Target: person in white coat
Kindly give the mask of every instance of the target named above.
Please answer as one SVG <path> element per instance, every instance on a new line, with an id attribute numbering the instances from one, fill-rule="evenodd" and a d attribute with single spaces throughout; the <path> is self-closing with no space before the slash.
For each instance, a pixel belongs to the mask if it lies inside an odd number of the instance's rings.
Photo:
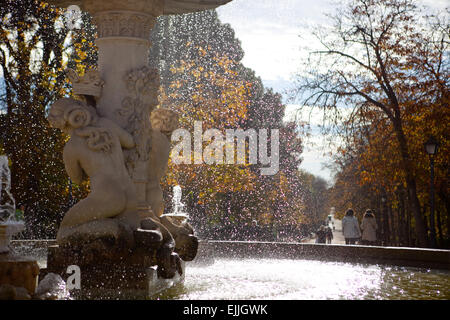
<path id="1" fill-rule="evenodd" d="M 361 231 L 360 233 L 359 223 L 357 219 L 354 215 L 354 213 L 353 209 L 348 209 L 345 216 L 342 221 L 342 230 L 345 240 L 346 244 L 355 244 L 357 240 L 361 237 Z"/>
<path id="2" fill-rule="evenodd" d="M 376 220 L 372 210 L 371 209 L 367 209 L 364 215 L 361 225 L 362 234 L 361 241 L 362 239 L 362 244 L 367 245 L 375 245 L 377 240 L 376 234 L 377 226 Z"/>

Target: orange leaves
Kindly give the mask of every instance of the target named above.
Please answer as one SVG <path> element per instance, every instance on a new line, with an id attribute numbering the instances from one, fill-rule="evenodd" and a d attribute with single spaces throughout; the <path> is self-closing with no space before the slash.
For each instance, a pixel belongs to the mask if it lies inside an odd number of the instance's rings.
<path id="1" fill-rule="evenodd" d="M 208 123 L 211 127 L 222 128 L 229 126 L 237 126 L 240 121 L 246 117 L 249 90 L 247 84 L 243 80 L 239 79 L 237 72 L 233 70 L 234 66 L 234 62 L 226 56 L 220 56 L 216 54 L 212 59 L 213 66 L 208 68 L 199 61 L 188 61 L 182 60 L 176 65 L 171 66 L 170 70 L 173 75 L 175 80 L 169 84 L 169 92 L 165 94 L 165 99 L 161 101 L 162 105 L 171 106 L 177 105 L 178 109 L 182 115 L 188 115 L 189 119 L 185 118 L 181 121 L 192 126 L 193 120 L 201 120 Z M 205 56 L 206 50 L 197 46 L 196 49 L 200 57 Z"/>
<path id="2" fill-rule="evenodd" d="M 181 60 L 169 68 L 173 79 L 163 91 L 160 97 L 160 104 L 164 107 L 175 109 L 180 115 L 180 126 L 192 131 L 194 121 L 203 121 L 204 126 L 203 130 L 210 128 L 222 129 L 232 127 L 237 127 L 247 115 L 247 107 L 249 103 L 249 86 L 240 78 L 235 70 L 235 62 L 226 56 L 214 55 L 211 60 L 202 60 L 208 53 L 207 49 L 198 46 L 194 47 L 189 41 L 186 45 L 194 48 L 198 55 L 198 60 Z M 175 165 L 169 163 L 169 173 L 168 182 L 188 186 L 201 186 L 198 203 L 212 205 L 216 203 L 215 196 L 216 192 L 251 192 L 255 186 L 255 174 L 245 165 L 240 166 L 234 165 Z"/>

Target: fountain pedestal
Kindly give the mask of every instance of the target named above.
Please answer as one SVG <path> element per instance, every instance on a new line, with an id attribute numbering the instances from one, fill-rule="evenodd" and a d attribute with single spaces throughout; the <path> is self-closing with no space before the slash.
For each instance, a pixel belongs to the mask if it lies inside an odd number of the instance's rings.
<path id="1" fill-rule="evenodd" d="M 8 286 L 12 288 L 25 288 L 30 298 L 34 294 L 37 286 L 39 271 L 39 266 L 35 260 L 20 256 L 15 254 L 9 250 L 9 244 L 12 235 L 23 230 L 24 226 L 23 223 L 0 223 L 0 292 L 3 292 L 2 288 L 6 288 Z M 12 289 L 13 291 L 10 297 L 3 297 L 8 299 L 23 298 L 25 297 L 16 296 L 16 289 Z"/>
<path id="2" fill-rule="evenodd" d="M 100 299 L 145 299 L 184 280 L 185 263 L 181 261 L 180 270 L 167 279 L 158 274 L 156 251 L 140 250 L 138 249 L 130 252 L 129 250 L 120 251 L 111 247 L 108 253 L 103 250 L 91 253 L 98 253 L 98 255 L 90 255 L 84 254 L 80 248 L 76 250 L 65 248 L 56 245 L 48 247 L 47 269 L 42 269 L 39 277 L 43 277 L 47 273 L 55 273 L 61 276 L 65 281 L 72 274 L 67 272 L 69 266 L 78 266 L 80 271 L 80 290 L 71 290 L 71 295 L 81 298 Z"/>
<path id="3" fill-rule="evenodd" d="M 129 174 L 135 186 L 139 212 L 142 218 L 150 216 L 153 209 L 155 215 L 160 215 L 152 206 L 148 194 L 150 186 L 149 176 L 155 168 L 151 168 L 150 153 L 153 146 L 152 137 L 152 127 L 149 119 L 151 112 L 158 106 L 159 77 L 158 70 L 148 65 L 151 32 L 158 16 L 165 15 L 189 13 L 212 9 L 230 2 L 231 0 L 52 0 L 45 0 L 51 4 L 60 7 L 75 5 L 91 14 L 97 27 L 98 66 L 88 66 L 94 68 L 99 81 L 94 84 L 87 81 L 84 86 L 78 86 L 70 76 L 75 94 L 82 95 L 92 95 L 95 99 L 95 107 L 99 116 L 108 118 L 133 135 L 135 147 L 129 150 L 124 150 L 125 160 Z M 160 153 L 156 153 L 158 157 L 165 157 Z M 97 93 L 92 93 L 93 88 Z"/>
<path id="4" fill-rule="evenodd" d="M 39 266 L 35 260 L 19 256 L 9 253 L 0 254 L 0 288 L 5 285 L 9 285 L 18 288 L 25 288 L 30 296 L 34 294 L 37 287 L 38 278 L 39 272 Z"/>

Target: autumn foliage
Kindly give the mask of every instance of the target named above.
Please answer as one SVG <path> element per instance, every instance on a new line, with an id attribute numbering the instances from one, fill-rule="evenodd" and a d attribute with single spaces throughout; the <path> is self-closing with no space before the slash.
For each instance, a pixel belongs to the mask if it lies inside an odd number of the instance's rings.
<path id="1" fill-rule="evenodd" d="M 71 32 L 64 24 L 61 10 L 50 6 L 44 2 L 32 0 L 23 1 L 3 1 L 0 7 L 0 65 L 2 77 L 0 113 L 0 151 L 8 156 L 11 162 L 12 190 L 17 204 L 26 204 L 26 216 L 28 237 L 48 237 L 54 232 L 61 215 L 70 204 L 69 183 L 62 159 L 62 150 L 66 138 L 59 131 L 50 127 L 46 119 L 46 115 L 49 105 L 59 97 L 70 93 L 70 86 L 63 70 L 69 67 L 82 71 L 91 57 L 86 52 L 88 47 L 93 47 L 92 36 L 87 36 L 88 29 L 78 33 Z M 72 191 L 73 197 L 85 195 L 87 185 L 82 188 L 73 185 Z"/>
<path id="2" fill-rule="evenodd" d="M 154 34 L 163 34 L 167 25 L 171 26 L 172 33 L 156 40 L 152 49 L 156 53 L 160 53 L 164 63 L 159 60 L 154 62 L 160 65 L 162 83 L 160 101 L 161 106 L 177 111 L 180 115 L 180 126 L 192 133 L 194 121 L 202 121 L 204 131 L 211 128 L 217 129 L 223 133 L 227 129 L 256 129 L 263 128 L 280 130 L 280 170 L 276 175 L 268 177 L 261 176 L 259 171 L 260 165 L 250 164 L 248 160 L 248 144 L 246 150 L 246 164 L 219 164 L 213 165 L 201 164 L 175 165 L 169 162 L 169 173 L 164 182 L 166 194 L 166 199 L 170 199 L 171 187 L 176 184 L 181 185 L 190 209 L 193 222 L 202 236 L 212 238 L 223 237 L 227 239 L 244 239 L 248 236 L 243 229 L 255 222 L 266 229 L 268 236 L 272 240 L 278 229 L 296 229 L 304 222 L 305 208 L 301 199 L 297 173 L 299 161 L 298 156 L 301 152 L 301 142 L 297 136 L 294 124 L 283 124 L 284 107 L 281 102 L 281 96 L 264 88 L 260 80 L 254 76 L 252 72 L 240 63 L 242 49 L 232 35 L 232 30 L 218 21 L 216 13 L 212 11 L 176 17 L 168 17 L 160 18 Z M 199 36 L 208 29 L 209 36 Z M 183 27 L 190 22 L 190 27 L 188 31 Z M 291 236 L 300 237 L 299 230 Z M 166 204 L 170 211 L 170 201 Z M 177 56 L 170 60 L 166 57 Z"/>
<path id="3" fill-rule="evenodd" d="M 430 162 L 424 148 L 424 142 L 432 135 L 440 142 L 440 149 L 435 157 L 437 198 L 435 222 L 438 246 L 448 246 L 449 236 L 448 162 L 449 140 L 449 56 L 449 29 L 448 14 L 425 15 L 415 1 L 403 0 L 388 0 L 376 1 L 356 0 L 347 2 L 338 8 L 338 14 L 333 16 L 334 25 L 326 35 L 318 29 L 317 34 L 323 49 L 312 54 L 308 75 L 299 82 L 299 92 L 305 93 L 304 104 L 318 106 L 330 114 L 337 114 L 338 110 L 348 110 L 333 124 L 339 127 L 344 143 L 335 155 L 337 174 L 333 191 L 335 204 L 341 214 L 349 207 L 355 207 L 360 214 L 367 208 L 377 208 L 381 242 L 385 244 L 421 246 L 431 246 L 429 187 Z"/>
<path id="4" fill-rule="evenodd" d="M 266 239 L 273 240 L 277 235 L 300 239 L 299 226 L 319 218 L 307 218 L 307 207 L 302 199 L 306 193 L 298 171 L 302 146 L 294 124 L 283 123 L 284 109 L 280 95 L 264 87 L 253 71 L 239 63 L 244 54 L 230 26 L 220 23 L 215 10 L 178 16 L 160 17 L 152 35 L 150 63 L 159 67 L 161 77 L 160 106 L 178 111 L 181 127 L 191 130 L 194 121 L 201 120 L 205 130 L 209 128 L 224 130 L 228 128 L 280 129 L 280 170 L 275 176 L 260 176 L 260 164 L 218 165 L 175 165 L 169 162 L 169 173 L 163 182 L 167 211 L 171 210 L 171 187 L 180 183 L 194 225 L 204 237 L 246 238 L 244 229 L 255 221 L 265 230 Z M 46 119 L 47 108 L 59 97 L 71 95 L 71 86 L 64 72 L 68 66 L 82 75 L 88 66 L 96 64 L 97 52 L 94 43 L 95 29 L 88 14 L 83 14 L 80 29 L 70 31 L 64 22 L 63 11 L 36 0 L 19 1 L 8 1 L 0 7 L 0 64 L 3 74 L 2 100 L 0 115 L 0 151 L 8 156 L 11 161 L 13 193 L 17 202 L 26 204 L 26 220 L 30 237 L 47 238 L 53 237 L 64 212 L 74 203 L 85 197 L 89 187 L 88 183 L 78 186 L 68 179 L 62 160 L 62 149 L 67 137 L 57 130 L 50 128 Z"/>

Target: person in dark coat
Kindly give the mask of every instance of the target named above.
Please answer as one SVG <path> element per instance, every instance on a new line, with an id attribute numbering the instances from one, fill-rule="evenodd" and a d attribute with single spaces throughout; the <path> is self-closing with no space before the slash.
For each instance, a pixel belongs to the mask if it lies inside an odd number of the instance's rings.
<path id="1" fill-rule="evenodd" d="M 317 230 L 316 234 L 317 238 L 316 239 L 316 243 L 326 243 L 326 236 L 327 232 L 326 231 L 326 227 L 323 225 L 322 224 L 318 230 Z"/>
<path id="2" fill-rule="evenodd" d="M 333 238 L 333 234 L 332 230 L 329 226 L 327 227 L 326 228 L 326 242 L 327 244 L 331 244 Z"/>

